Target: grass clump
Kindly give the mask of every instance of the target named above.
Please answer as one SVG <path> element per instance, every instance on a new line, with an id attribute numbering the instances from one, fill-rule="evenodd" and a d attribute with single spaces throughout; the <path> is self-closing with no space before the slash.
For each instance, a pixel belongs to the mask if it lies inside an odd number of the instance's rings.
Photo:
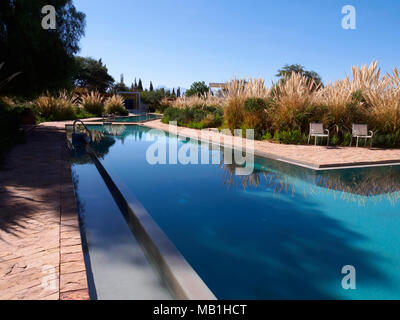
<path id="1" fill-rule="evenodd" d="M 129 115 L 129 113 L 124 104 L 124 101 L 122 97 L 118 95 L 113 95 L 113 96 L 107 99 L 105 103 L 105 110 L 106 114 L 115 115 L 125 116 Z"/>
<path id="2" fill-rule="evenodd" d="M 41 96 L 34 101 L 33 104 L 35 110 L 40 119 L 47 121 L 52 121 L 73 120 L 77 118 L 76 112 L 76 108 L 74 106 L 74 102 L 73 98 L 63 93 L 58 96 L 53 96 L 49 94 Z"/>
<path id="3" fill-rule="evenodd" d="M 90 92 L 80 98 L 80 103 L 84 110 L 88 113 L 92 114 L 96 116 L 102 116 L 104 112 L 105 108 L 104 99 L 100 93 L 96 92 Z"/>

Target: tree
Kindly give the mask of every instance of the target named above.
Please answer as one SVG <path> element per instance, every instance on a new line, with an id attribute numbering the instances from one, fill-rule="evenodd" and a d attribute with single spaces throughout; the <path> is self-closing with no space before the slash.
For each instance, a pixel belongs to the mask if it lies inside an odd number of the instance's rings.
<path id="1" fill-rule="evenodd" d="M 163 87 L 159 89 L 151 91 L 145 91 L 141 93 L 141 98 L 142 102 L 148 105 L 149 105 L 151 111 L 156 111 L 161 105 L 161 101 L 167 96 L 165 91 Z"/>
<path id="2" fill-rule="evenodd" d="M 120 77 L 120 82 L 119 82 L 114 85 L 110 91 L 115 94 L 115 93 L 120 92 L 125 92 L 129 91 L 129 89 L 124 82 L 124 76 L 122 73 Z"/>
<path id="3" fill-rule="evenodd" d="M 108 68 L 103 64 L 101 59 L 98 61 L 92 58 L 76 57 L 75 60 L 76 67 L 76 71 L 73 77 L 74 84 L 78 87 L 86 88 L 90 91 L 97 91 L 105 93 L 109 88 L 111 88 L 114 82 L 114 78 L 108 74 Z"/>
<path id="4" fill-rule="evenodd" d="M 143 86 L 142 81 L 139 77 L 138 89 L 137 87 L 138 91 L 143 91 Z"/>
<path id="5" fill-rule="evenodd" d="M 178 98 L 181 96 L 181 91 L 180 87 L 178 87 L 177 92 L 176 94 Z"/>
<path id="6" fill-rule="evenodd" d="M 47 90 L 53 91 L 72 86 L 72 75 L 74 71 L 74 56 L 79 50 L 79 40 L 84 35 L 85 23 L 85 15 L 81 12 L 77 11 L 71 0 L 1 0 L 0 5 L 0 61 L 5 63 L 4 74 L 12 74 L 16 72 L 22 73 L 4 88 L 8 94 L 32 96 Z M 41 12 L 42 7 L 49 4 L 53 5 L 56 10 L 56 29 L 44 30 L 41 24 L 43 16 Z"/>
<path id="7" fill-rule="evenodd" d="M 275 75 L 278 77 L 282 80 L 286 79 L 286 78 L 290 77 L 293 72 L 303 75 L 305 77 L 310 80 L 314 80 L 317 86 L 321 85 L 322 86 L 323 86 L 322 79 L 319 74 L 314 71 L 309 71 L 305 69 L 302 65 L 298 64 L 294 64 L 290 65 L 286 64 L 282 69 L 279 69 L 277 74 Z"/>
<path id="8" fill-rule="evenodd" d="M 190 89 L 187 90 L 185 94 L 189 97 L 190 96 L 196 95 L 200 96 L 205 94 L 208 93 L 209 89 L 209 88 L 204 81 L 200 82 L 195 82 L 191 85 Z"/>
<path id="9" fill-rule="evenodd" d="M 149 91 L 153 92 L 152 91 L 154 90 L 152 82 L 150 80 L 150 84 Z"/>

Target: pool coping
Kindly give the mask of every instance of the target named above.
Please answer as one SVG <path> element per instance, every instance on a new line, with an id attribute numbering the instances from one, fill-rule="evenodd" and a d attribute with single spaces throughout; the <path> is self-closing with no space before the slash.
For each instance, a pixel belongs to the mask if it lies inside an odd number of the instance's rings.
<path id="1" fill-rule="evenodd" d="M 279 161 L 294 165 L 313 170 L 318 171 L 331 170 L 348 169 L 363 168 L 374 167 L 387 166 L 400 165 L 400 159 L 396 160 L 361 161 L 355 162 L 332 163 L 322 164 L 316 164 L 311 162 L 294 159 L 286 156 L 282 156 L 258 150 L 253 148 L 254 155 L 265 158 Z M 185 128 L 197 133 L 202 131 L 190 128 L 173 126 L 178 128 L 182 128 L 181 132 L 171 132 L 171 130 L 162 127 L 154 126 L 150 126 L 145 123 L 135 123 L 135 125 L 144 126 L 149 128 L 163 131 L 169 133 L 176 134 L 179 136 L 186 137 L 201 142 L 209 143 L 221 147 L 225 146 L 220 142 L 216 142 L 212 140 L 212 136 L 207 139 L 199 138 L 199 135 L 194 135 L 182 132 Z M 243 148 L 237 146 L 235 140 L 233 139 L 233 144 L 227 144 L 230 148 L 241 151 Z"/>
<path id="2" fill-rule="evenodd" d="M 215 296 L 204 282 L 166 235 L 139 201 L 131 194 L 128 202 L 98 158 L 94 150 L 88 145 L 87 150 L 91 156 L 99 172 L 121 210 L 132 232 L 160 273 L 167 286 L 175 297 L 179 300 L 217 300 Z"/>
<path id="3" fill-rule="evenodd" d="M 1 218 L 11 217 L 13 219 L 3 221 L 8 223 L 7 228 L 0 230 L 0 244 L 1 250 L 0 267 L 10 271 L 0 276 L 0 299 L 15 300 L 90 300 L 87 279 L 86 268 L 83 257 L 82 243 L 71 172 L 70 158 L 65 141 L 65 131 L 51 126 L 26 126 L 26 140 L 24 144 L 17 145 L 8 153 L 1 177 L 4 188 L 2 195 Z"/>
<path id="4" fill-rule="evenodd" d="M 338 163 L 316 164 L 311 162 L 298 160 L 285 156 L 283 156 L 258 150 L 254 148 L 254 155 L 268 159 L 279 161 L 298 166 L 312 170 L 318 171 L 363 168 L 387 166 L 400 165 L 400 159 L 396 160 L 359 161 Z M 147 125 L 148 122 L 157 121 L 152 119 L 141 122 L 112 122 L 111 125 L 138 126 L 144 126 L 148 128 L 163 131 L 169 133 L 175 134 L 177 133 L 164 128 Z M 209 143 L 221 147 L 223 147 L 222 143 L 217 143 L 211 139 L 203 139 L 196 136 L 178 132 L 178 136 L 186 137 L 197 141 Z M 85 122 L 85 124 L 92 125 L 105 125 L 102 121 L 91 120 L 94 122 Z M 230 148 L 237 150 L 240 148 L 233 144 L 228 144 Z M 178 128 L 187 129 L 201 132 L 200 130 L 183 127 L 176 127 Z"/>
<path id="5" fill-rule="evenodd" d="M 308 169 L 317 171 L 332 170 L 349 169 L 366 168 L 388 166 L 400 165 L 400 159 L 392 160 L 362 161 L 335 163 L 316 164 L 312 162 L 298 160 L 285 156 L 283 156 L 258 150 L 254 148 L 254 155 L 264 158 L 283 162 Z M 143 126 L 151 129 L 160 130 L 169 133 L 175 134 L 177 133 L 164 128 L 155 126 L 147 125 L 148 122 L 157 121 L 152 119 L 141 122 L 112 122 L 111 125 L 130 126 Z M 205 139 L 199 138 L 196 134 L 195 136 L 183 133 L 178 131 L 178 136 L 186 137 L 197 141 L 204 142 L 223 147 L 222 143 L 217 143 L 211 139 Z M 85 122 L 89 125 L 104 125 L 103 121 L 97 121 L 95 122 Z M 240 148 L 234 144 L 228 144 L 230 148 L 237 150 Z M 176 127 L 178 128 L 187 129 L 196 132 L 201 130 L 183 127 Z"/>

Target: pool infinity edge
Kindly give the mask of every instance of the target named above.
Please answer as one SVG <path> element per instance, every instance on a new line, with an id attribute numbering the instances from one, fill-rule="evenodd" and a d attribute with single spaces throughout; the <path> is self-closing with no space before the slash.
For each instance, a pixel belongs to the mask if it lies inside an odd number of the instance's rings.
<path id="1" fill-rule="evenodd" d="M 134 196 L 130 194 L 129 203 L 125 198 L 98 158 L 94 150 L 88 145 L 87 150 L 100 174 L 121 211 L 132 232 L 139 242 L 160 273 L 163 279 L 175 297 L 180 300 L 216 300 L 216 297 L 167 236 L 162 230 L 143 206 Z"/>

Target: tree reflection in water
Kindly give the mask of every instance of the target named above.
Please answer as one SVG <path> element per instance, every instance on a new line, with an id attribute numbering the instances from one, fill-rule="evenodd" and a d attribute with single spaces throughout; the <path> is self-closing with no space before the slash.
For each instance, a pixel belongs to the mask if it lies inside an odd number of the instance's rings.
<path id="1" fill-rule="evenodd" d="M 318 171 L 288 164 L 278 161 L 256 157 L 255 162 L 255 169 L 253 173 L 247 176 L 239 176 L 234 173 L 238 165 L 234 164 L 224 164 L 223 160 L 220 166 L 224 169 L 223 180 L 225 185 L 229 188 L 240 187 L 246 190 L 250 188 L 256 189 L 263 188 L 273 190 L 274 195 L 287 194 L 294 196 L 296 192 L 302 194 L 305 198 L 319 194 L 324 192 L 332 195 L 335 199 L 355 202 L 361 205 L 365 205 L 367 201 L 372 200 L 377 203 L 383 200 L 387 200 L 393 205 L 397 204 L 400 198 L 400 166 L 389 166 L 369 168 L 344 169 L 332 170 L 324 170 Z M 299 191 L 297 186 L 301 186 Z"/>

